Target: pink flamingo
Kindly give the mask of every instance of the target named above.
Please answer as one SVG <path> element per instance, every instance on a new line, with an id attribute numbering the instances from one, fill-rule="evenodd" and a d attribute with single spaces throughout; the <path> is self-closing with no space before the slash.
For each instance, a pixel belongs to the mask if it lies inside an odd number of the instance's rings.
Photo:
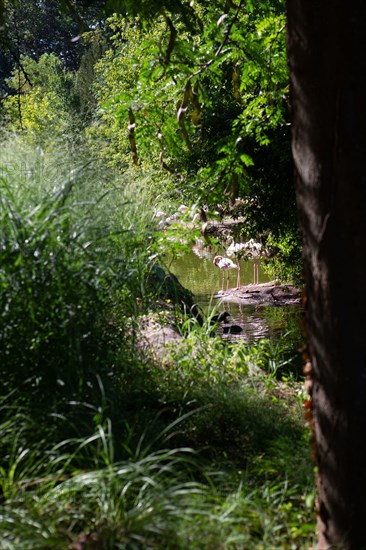
<path id="1" fill-rule="evenodd" d="M 227 285 L 226 289 L 228 290 L 229 282 L 229 270 L 236 269 L 238 273 L 237 276 L 237 285 L 236 290 L 240 288 L 240 265 L 235 263 L 230 259 L 219 255 L 214 258 L 213 263 L 218 267 L 219 267 L 223 274 L 222 279 L 222 290 L 224 290 L 224 286 L 225 270 L 227 273 Z"/>

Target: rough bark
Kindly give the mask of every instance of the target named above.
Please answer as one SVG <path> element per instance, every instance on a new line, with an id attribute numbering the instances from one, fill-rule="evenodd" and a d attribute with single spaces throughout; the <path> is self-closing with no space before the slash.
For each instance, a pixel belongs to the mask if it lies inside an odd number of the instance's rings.
<path id="1" fill-rule="evenodd" d="M 316 451 L 318 470 L 318 549 L 363 550 L 366 546 L 365 518 L 366 514 L 366 290 L 366 165 L 366 1 L 321 0 L 287 0 L 288 32 L 288 55 L 292 116 L 292 144 L 296 173 L 297 201 L 302 231 L 307 301 L 307 326 L 310 356 L 313 369 L 313 399 Z"/>

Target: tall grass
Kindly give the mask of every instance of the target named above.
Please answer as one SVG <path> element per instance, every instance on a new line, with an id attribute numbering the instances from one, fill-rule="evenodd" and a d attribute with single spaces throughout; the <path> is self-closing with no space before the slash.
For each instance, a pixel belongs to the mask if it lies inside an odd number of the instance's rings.
<path id="1" fill-rule="evenodd" d="M 127 321 L 136 310 L 138 301 L 142 294 L 147 260 L 148 248 L 144 242 L 148 230 L 144 218 L 149 215 L 148 203 L 144 203 L 144 214 L 138 208 L 138 190 L 121 181 L 108 181 L 108 176 L 98 167 L 89 162 L 73 167 L 61 153 L 55 159 L 44 158 L 42 151 L 24 151 L 12 141 L 4 147 L 0 156 L 0 323 L 0 373 L 7 392 L 22 385 L 22 393 L 35 402 L 57 402 L 63 397 L 81 399 L 92 392 L 96 373 L 112 376 L 116 350 L 127 333 Z"/>
<path id="2" fill-rule="evenodd" d="M 191 449 L 162 449 L 145 453 L 142 446 L 138 452 L 130 450 L 131 460 L 120 461 L 115 458 L 115 437 L 110 420 L 106 419 L 105 423 L 96 425 L 95 432 L 86 437 L 61 441 L 54 445 L 46 445 L 41 455 L 29 439 L 28 448 L 18 449 L 9 469 L 0 468 L 0 485 L 5 503 L 2 507 L 0 517 L 0 529 L 2 534 L 0 548 L 38 549 L 63 548 L 86 548 L 94 546 L 108 549 L 124 548 L 125 544 L 140 547 L 154 547 L 161 539 L 173 537 L 173 526 L 187 500 L 208 491 L 202 484 L 194 481 L 191 471 L 195 468 Z"/>
<path id="3" fill-rule="evenodd" d="M 55 445 L 45 444 L 41 454 L 30 439 L 27 447 L 19 448 L 9 469 L 0 468 L 0 486 L 3 492 L 3 503 L 0 508 L 0 548 L 16 550 L 82 549 L 173 548 L 264 550 L 282 548 L 301 549 L 309 546 L 312 539 L 311 507 L 307 503 L 309 487 L 300 479 L 286 473 L 290 456 L 298 453 L 295 446 L 265 453 L 257 453 L 257 459 L 241 471 L 233 465 L 226 470 L 203 460 L 189 447 L 167 447 L 167 443 L 179 426 L 177 422 L 172 423 L 160 437 L 161 449 L 155 450 L 142 444 L 129 449 L 129 460 L 119 460 L 115 453 L 116 437 L 108 418 L 88 436 L 61 441 Z M 231 422 L 236 423 L 239 411 L 230 410 Z M 218 417 L 217 412 L 211 410 L 211 415 Z"/>

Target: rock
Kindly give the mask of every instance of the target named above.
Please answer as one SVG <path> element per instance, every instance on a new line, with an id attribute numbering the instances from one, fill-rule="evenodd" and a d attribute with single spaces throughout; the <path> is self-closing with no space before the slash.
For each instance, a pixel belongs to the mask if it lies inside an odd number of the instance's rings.
<path id="1" fill-rule="evenodd" d="M 182 337 L 173 326 L 173 324 L 169 325 L 163 325 L 151 315 L 145 317 L 140 323 L 139 337 L 138 340 L 140 348 L 151 355 L 153 359 L 163 363 L 166 355 L 166 346 L 172 342 L 181 341 Z"/>
<path id="2" fill-rule="evenodd" d="M 272 282 L 243 286 L 238 289 L 231 289 L 227 291 L 222 291 L 214 297 L 221 299 L 219 300 L 222 302 L 230 302 L 249 305 L 253 305 L 260 304 L 270 306 L 281 306 L 297 304 L 301 304 L 302 296 L 301 290 L 290 284 L 281 284 L 277 285 Z"/>

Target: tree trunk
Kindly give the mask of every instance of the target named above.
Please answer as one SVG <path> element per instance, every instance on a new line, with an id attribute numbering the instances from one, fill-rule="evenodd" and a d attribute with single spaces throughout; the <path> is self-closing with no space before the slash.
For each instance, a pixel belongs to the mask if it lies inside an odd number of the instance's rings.
<path id="1" fill-rule="evenodd" d="M 366 353 L 366 119 L 366 2 L 362 0 L 287 0 L 288 24 L 288 56 L 292 118 L 292 146 L 295 165 L 298 209 L 302 231 L 307 305 L 307 327 L 309 352 L 313 370 L 313 404 L 316 453 L 318 469 L 318 549 L 361 550 L 366 548 Z"/>

